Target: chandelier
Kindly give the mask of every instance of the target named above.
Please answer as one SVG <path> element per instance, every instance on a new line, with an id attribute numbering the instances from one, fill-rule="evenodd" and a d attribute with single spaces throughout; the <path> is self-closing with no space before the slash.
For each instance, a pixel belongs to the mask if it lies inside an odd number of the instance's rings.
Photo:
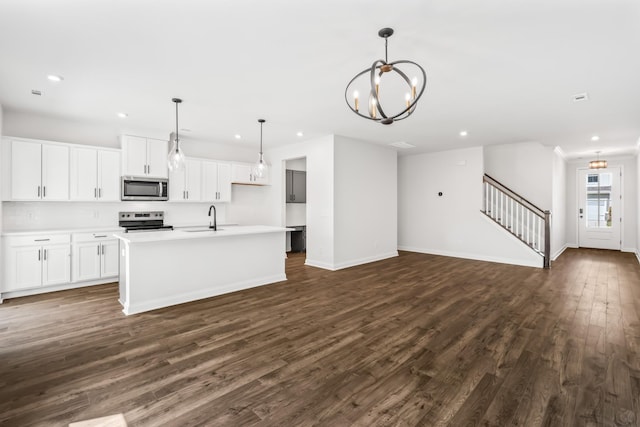
<path id="1" fill-rule="evenodd" d="M 604 169 L 608 167 L 608 164 L 606 160 L 600 160 L 599 157 L 600 151 L 596 151 L 597 156 L 597 160 L 594 160 L 589 162 L 589 169 Z"/>
<path id="2" fill-rule="evenodd" d="M 410 116 L 414 111 L 418 101 L 424 92 L 427 80 L 425 71 L 420 65 L 412 61 L 406 60 L 388 61 L 388 39 L 395 31 L 390 28 L 384 28 L 377 32 L 379 36 L 385 39 L 385 59 L 376 60 L 370 67 L 362 71 L 352 78 L 345 90 L 345 100 L 350 109 L 361 117 L 387 125 Z M 368 92 L 367 109 L 366 114 L 361 113 L 358 88 L 364 88 L 364 93 Z M 410 79 L 405 71 L 401 70 L 398 65 L 414 70 L 414 72 L 422 77 L 421 82 L 415 75 Z M 392 113 L 387 112 L 382 104 L 382 98 L 389 103 L 393 103 Z M 380 90 L 385 75 L 385 80 L 389 80 L 388 89 Z"/>

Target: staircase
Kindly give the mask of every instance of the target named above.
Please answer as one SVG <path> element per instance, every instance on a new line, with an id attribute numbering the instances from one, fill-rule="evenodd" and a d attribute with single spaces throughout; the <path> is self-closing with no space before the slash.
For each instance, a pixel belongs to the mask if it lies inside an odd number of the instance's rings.
<path id="1" fill-rule="evenodd" d="M 482 212 L 507 231 L 513 235 L 543 257 L 543 268 L 550 268 L 550 221 L 551 215 L 550 211 L 541 209 L 494 179 L 485 174 L 483 180 L 484 203 Z"/>

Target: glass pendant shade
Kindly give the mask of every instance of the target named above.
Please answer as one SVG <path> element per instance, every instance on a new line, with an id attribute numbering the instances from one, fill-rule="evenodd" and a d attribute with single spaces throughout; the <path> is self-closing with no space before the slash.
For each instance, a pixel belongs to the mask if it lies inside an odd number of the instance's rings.
<path id="1" fill-rule="evenodd" d="M 183 152 L 179 145 L 179 141 L 176 139 L 174 139 L 170 150 L 168 156 L 167 160 L 168 166 L 170 171 L 174 171 L 183 170 L 185 162 L 185 157 Z"/>
<path id="2" fill-rule="evenodd" d="M 262 153 L 261 155 L 260 153 L 259 158 L 254 167 L 254 175 L 259 178 L 262 178 L 267 176 L 268 168 L 268 166 L 264 160 Z"/>

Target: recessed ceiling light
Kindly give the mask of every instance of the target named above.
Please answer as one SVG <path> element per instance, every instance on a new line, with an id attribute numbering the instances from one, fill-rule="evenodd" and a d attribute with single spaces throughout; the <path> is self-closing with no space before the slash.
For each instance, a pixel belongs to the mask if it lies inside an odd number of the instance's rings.
<path id="1" fill-rule="evenodd" d="M 123 112 L 119 112 L 118 114 L 117 112 L 117 116 L 120 118 L 124 118 L 123 119 L 128 117 L 128 114 Z"/>
<path id="2" fill-rule="evenodd" d="M 49 75 L 47 76 L 48 80 L 49 80 L 53 82 L 60 82 L 64 80 L 65 79 L 61 76 L 57 75 Z"/>
<path id="3" fill-rule="evenodd" d="M 241 139 L 241 135 L 237 134 L 234 135 L 235 139 Z"/>
<path id="4" fill-rule="evenodd" d="M 42 91 L 38 90 L 34 90 L 36 89 L 32 90 L 31 89 L 31 93 L 34 95 L 40 96 L 42 95 Z"/>
<path id="5" fill-rule="evenodd" d="M 462 137 L 466 137 L 468 134 L 468 132 L 466 131 L 460 131 L 459 135 Z"/>
<path id="6" fill-rule="evenodd" d="M 597 141 L 601 138 L 597 135 L 595 135 L 591 137 L 591 140 L 593 141 Z"/>
<path id="7" fill-rule="evenodd" d="M 295 134 L 299 137 L 302 137 L 304 135 L 302 131 L 299 131 Z"/>

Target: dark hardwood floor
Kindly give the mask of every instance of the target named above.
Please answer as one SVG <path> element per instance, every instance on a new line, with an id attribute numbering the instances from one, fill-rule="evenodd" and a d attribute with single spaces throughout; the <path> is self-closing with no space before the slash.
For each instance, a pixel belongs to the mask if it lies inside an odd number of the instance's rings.
<path id="1" fill-rule="evenodd" d="M 0 426 L 64 426 L 70 422 L 123 412 L 131 426 L 299 426 L 395 425 L 586 426 L 637 426 L 640 418 L 640 266 L 632 254 L 610 251 L 569 249 L 547 270 L 402 252 L 400 257 L 335 272 L 303 266 L 304 255 L 294 255 L 286 262 L 289 281 L 133 316 L 122 315 L 115 284 L 9 300 L 0 306 Z"/>

